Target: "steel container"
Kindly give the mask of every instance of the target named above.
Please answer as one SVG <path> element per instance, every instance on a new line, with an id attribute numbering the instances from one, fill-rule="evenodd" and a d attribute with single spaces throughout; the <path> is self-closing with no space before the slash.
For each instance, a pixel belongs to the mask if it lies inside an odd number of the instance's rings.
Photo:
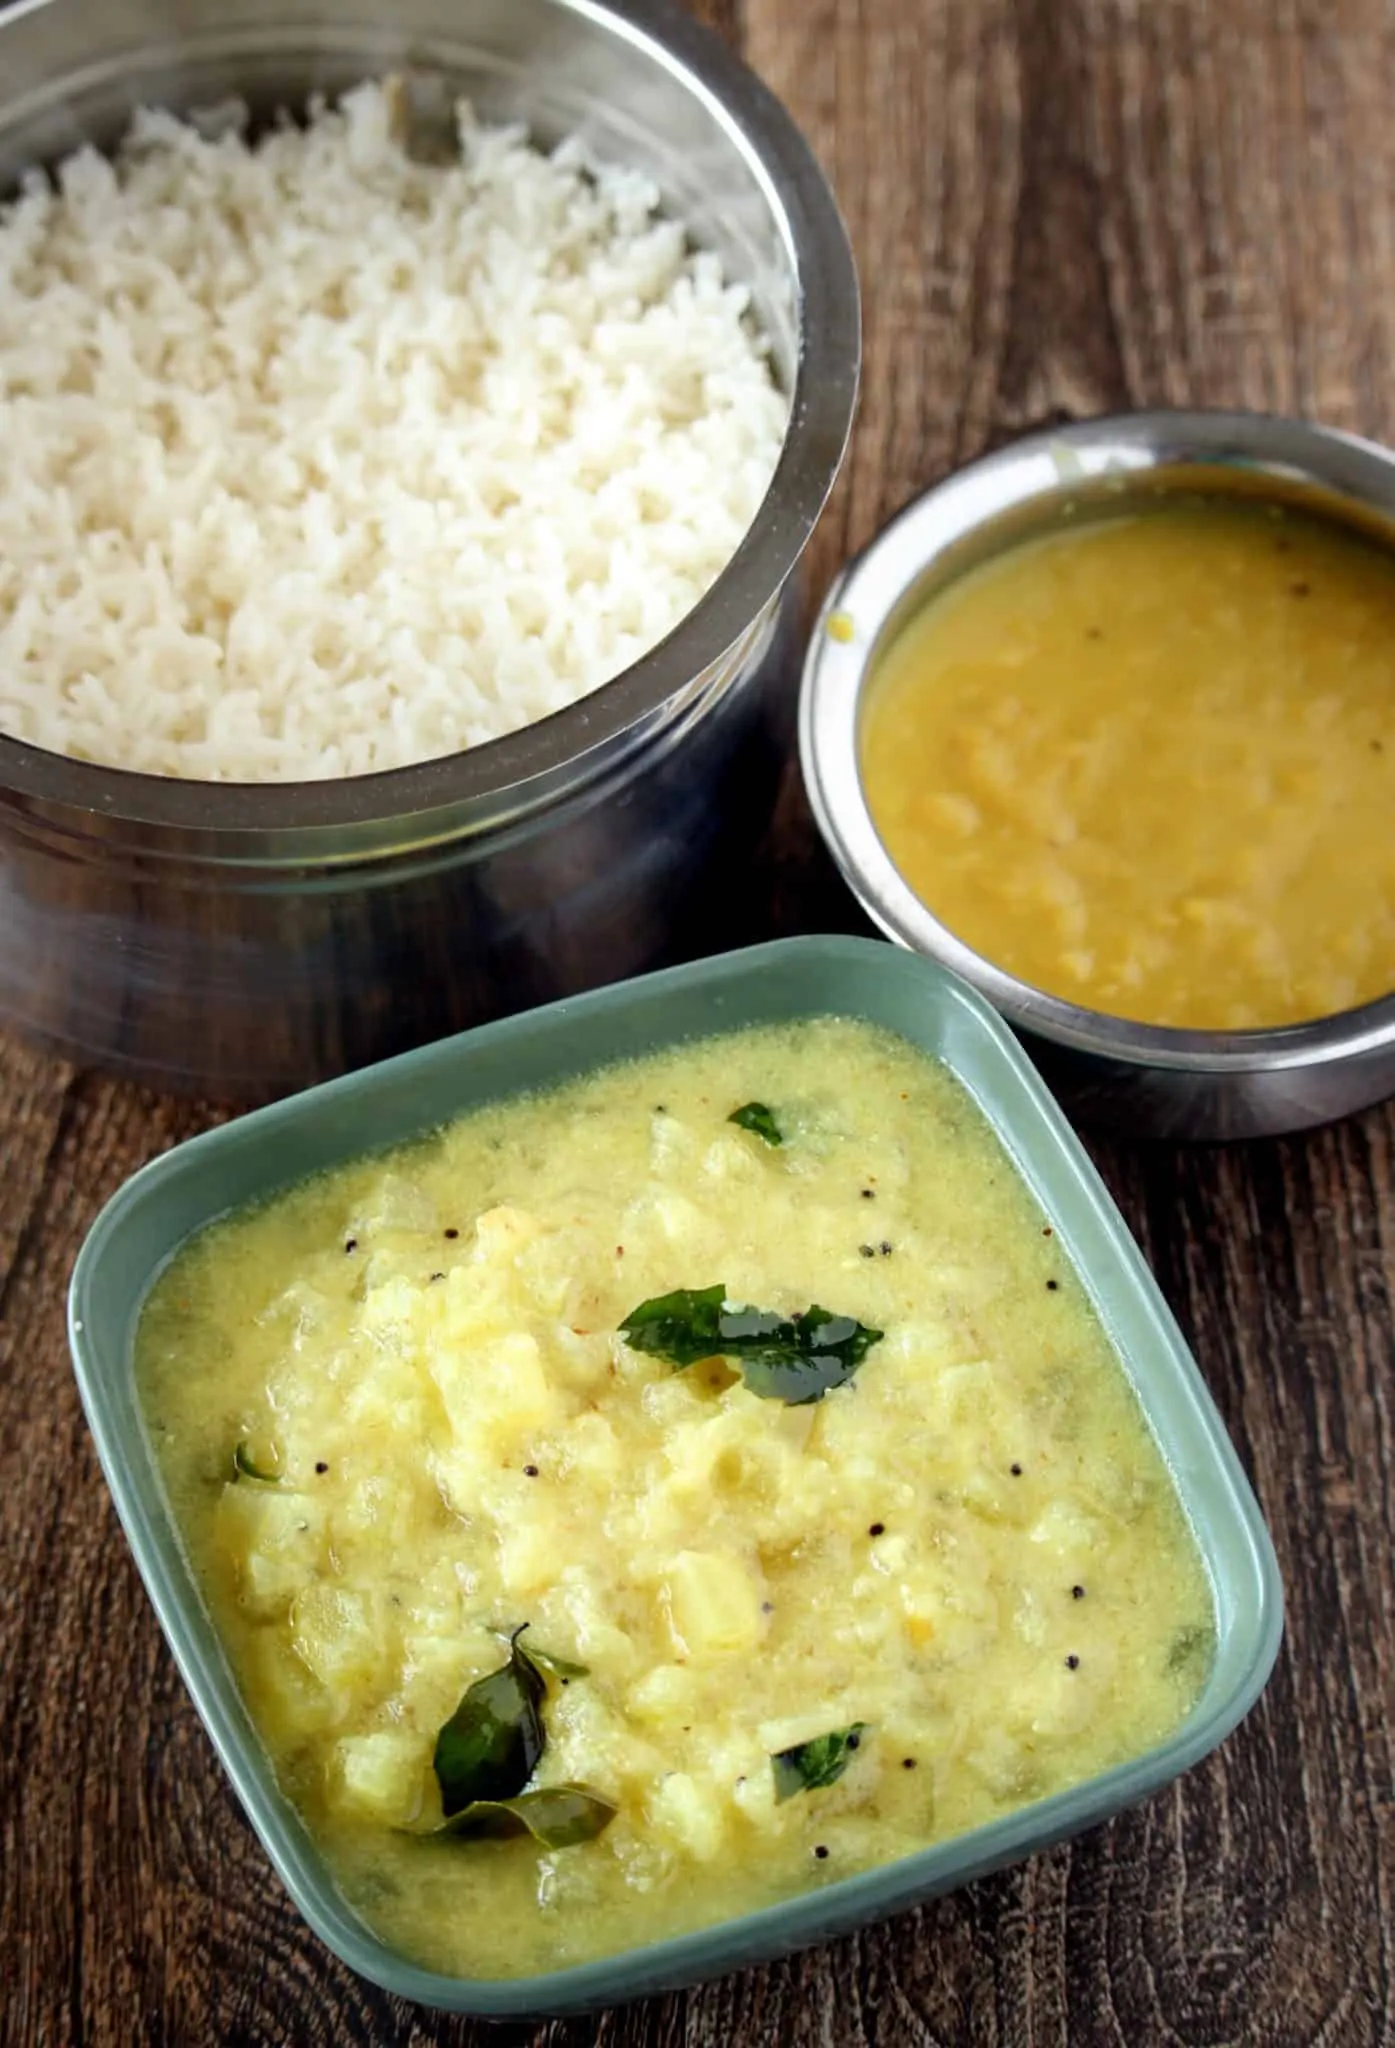
<path id="1" fill-rule="evenodd" d="M 179 1089 L 251 1100 L 463 1026 L 623 975 L 740 931 L 744 865 L 768 816 L 793 713 L 792 576 L 840 464 L 854 407 L 859 358 L 858 290 L 848 240 L 824 177 L 790 119 L 755 77 L 673 0 L 397 0 L 93 0 L 24 0 L 0 13 L 0 193 L 30 165 L 54 161 L 86 140 L 109 147 L 142 102 L 187 109 L 241 96 L 257 118 L 393 70 L 468 94 L 485 119 L 523 118 L 543 144 L 576 132 L 598 156 L 649 171 L 670 210 L 750 288 L 792 407 L 779 467 L 751 531 L 708 595 L 651 654 L 580 703 L 490 745 L 391 772 L 336 781 L 261 785 L 187 782 L 94 766 L 0 737 L 0 1020 L 65 1052 Z"/>
<path id="2" fill-rule="evenodd" d="M 1233 492 L 1306 508 L 1395 547 L 1395 455 L 1379 446 L 1305 422 L 1260 415 L 1158 411 L 1088 421 L 1028 436 L 959 471 L 903 509 L 830 590 L 806 659 L 800 711 L 800 754 L 806 785 L 823 836 L 864 910 L 891 938 L 945 964 L 969 980 L 1025 1038 L 1032 1055 L 1073 1111 L 1092 1122 L 1159 1137 L 1218 1140 L 1292 1131 L 1326 1122 L 1395 1093 L 1395 993 L 1343 1014 L 1282 1028 L 1221 1032 L 1152 1027 L 1102 1014 L 1032 988 L 971 948 L 941 923 L 898 872 L 875 828 L 860 780 L 859 734 L 865 689 L 880 651 L 920 602 L 1003 548 L 1072 519 L 1098 516 L 1161 491 Z"/>

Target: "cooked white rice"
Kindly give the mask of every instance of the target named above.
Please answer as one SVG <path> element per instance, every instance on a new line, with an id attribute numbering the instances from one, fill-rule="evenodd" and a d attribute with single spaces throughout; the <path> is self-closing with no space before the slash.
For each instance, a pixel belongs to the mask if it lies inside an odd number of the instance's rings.
<path id="1" fill-rule="evenodd" d="M 482 127 L 460 109 L 461 161 L 441 169 L 410 160 L 394 136 L 386 89 L 372 83 L 250 144 L 237 127 L 213 140 L 165 112 L 141 113 L 114 161 L 85 148 L 0 211 L 0 729 L 51 750 L 164 775 L 237 780 L 340 776 L 388 768 L 491 740 L 574 701 L 650 649 L 691 608 L 731 557 L 768 487 L 787 418 L 742 288 L 726 283 L 716 257 L 691 252 L 645 176 L 590 168 L 574 143 L 545 156 L 519 130 Z"/>

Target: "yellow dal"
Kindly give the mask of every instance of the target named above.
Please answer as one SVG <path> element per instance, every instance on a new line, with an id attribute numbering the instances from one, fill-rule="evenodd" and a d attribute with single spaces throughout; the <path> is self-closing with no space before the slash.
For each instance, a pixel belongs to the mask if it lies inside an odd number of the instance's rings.
<path id="1" fill-rule="evenodd" d="M 1221 1029 L 1275 1026 L 1338 1012 L 1395 989 L 1395 563 L 1388 551 L 1310 515 L 1220 498 L 1187 500 L 1060 531 L 1007 552 L 929 601 L 888 647 L 870 691 L 860 746 L 867 801 L 891 860 L 940 920 L 978 952 L 1035 987 L 1111 1014 L 1158 1025 Z"/>
<path id="2" fill-rule="evenodd" d="M 1147 1750 L 1176 1728 L 1203 1684 L 1214 1634 L 1210 1590 L 1171 1483 L 1112 1350 L 1048 1227 L 960 1084 L 898 1038 L 831 1019 L 708 1041 L 481 1112 L 402 1152 L 335 1172 L 208 1230 L 178 1257 L 153 1290 L 137 1339 L 139 1394 L 186 1550 L 274 1766 L 355 1907 L 385 1938 L 424 1965 L 489 1977 L 561 1966 L 742 1912 L 963 1831 Z M 550 1689 L 540 1784 L 580 1780 L 619 1806 L 608 1832 L 579 1847 L 418 1840 L 395 1830 L 439 1818 L 432 1743 L 469 1684 L 504 1661 L 506 1632 L 527 1621 L 530 1641 L 590 1670 Z M 616 1325 L 647 1296 L 722 1281 L 732 1298 L 791 1313 L 816 1302 L 885 1331 L 850 1384 L 800 1408 L 755 1396 L 721 1363 L 677 1371 L 622 1344 Z M 840 1782 L 775 1803 L 772 1754 L 857 1720 L 870 1726 Z M 726 1120 L 750 1097 L 771 1105 L 787 1138 L 777 1150 Z M 280 1482 L 228 1481 L 239 1440 Z"/>

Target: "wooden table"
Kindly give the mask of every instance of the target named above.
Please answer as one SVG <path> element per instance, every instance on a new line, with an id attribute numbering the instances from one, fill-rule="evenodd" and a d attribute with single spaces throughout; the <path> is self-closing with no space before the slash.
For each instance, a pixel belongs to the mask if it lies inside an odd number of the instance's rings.
<path id="1" fill-rule="evenodd" d="M 65 1358 L 62 1293 L 75 1251 L 100 1202 L 134 1166 L 210 1121 L 211 1115 L 0 1042 L 0 2038 L 17 2044 L 411 2042 L 755 2048 L 929 2048 L 929 2044 L 1362 2043 L 1395 2042 L 1395 1329 L 1395 1112 L 1384 1108 L 1304 1139 L 1209 1152 L 1098 1144 L 1098 1158 L 1196 1349 L 1270 1517 L 1290 1600 L 1287 1641 L 1266 1698 L 1238 1734 L 1182 1785 L 1104 1830 L 882 1928 L 787 1963 L 593 2020 L 495 2031 L 414 2013 L 350 1977 L 300 1925 L 241 1818 L 162 1643 L 102 1486 Z M 1395 13 L 1372 0 L 715 0 L 707 10 L 793 109 L 832 172 L 857 245 L 866 294 L 866 392 L 848 471 L 816 545 L 817 581 L 918 487 L 1000 438 L 1059 416 L 1151 403 L 1269 406 L 1395 440 Z M 792 780 L 768 861 L 776 929 L 856 924 L 821 856 Z"/>

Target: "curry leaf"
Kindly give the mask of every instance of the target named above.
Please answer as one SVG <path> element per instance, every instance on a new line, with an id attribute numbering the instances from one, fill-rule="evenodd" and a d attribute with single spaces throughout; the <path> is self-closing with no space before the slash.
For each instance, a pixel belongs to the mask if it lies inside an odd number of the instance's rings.
<path id="1" fill-rule="evenodd" d="M 749 1391 L 797 1406 L 820 1399 L 829 1390 L 848 1382 L 883 1333 L 845 1315 L 836 1315 L 816 1305 L 792 1317 L 728 1303 L 723 1285 L 681 1290 L 643 1302 L 621 1325 L 620 1333 L 632 1348 L 682 1368 L 717 1355 L 737 1360 Z"/>
<path id="2" fill-rule="evenodd" d="M 747 1339 L 739 1355 L 744 1381 L 749 1390 L 763 1398 L 778 1398 L 793 1406 L 814 1401 L 851 1379 L 867 1353 L 883 1334 L 846 1315 L 834 1315 L 814 1304 L 768 1334 Z"/>
<path id="3" fill-rule="evenodd" d="M 466 1839 L 502 1839 L 527 1833 L 546 1848 L 557 1849 L 590 1840 L 601 1834 L 615 1816 L 615 1806 L 579 1785 L 561 1785 L 527 1792 L 509 1799 L 477 1800 L 450 1817 L 432 1833 Z"/>
<path id="4" fill-rule="evenodd" d="M 437 1736 L 433 1764 L 447 1821 L 474 1803 L 508 1801 L 523 1791 L 543 1751 L 545 1739 L 540 1710 L 546 1695 L 545 1682 L 529 1655 L 520 1648 L 521 1629 L 512 1637 L 507 1664 L 471 1685 Z"/>
<path id="5" fill-rule="evenodd" d="M 235 1447 L 233 1455 L 233 1480 L 246 1479 L 265 1484 L 279 1484 L 281 1475 L 277 1472 L 258 1467 L 247 1440 L 240 1440 Z"/>
<path id="6" fill-rule="evenodd" d="M 531 1643 L 526 1654 L 533 1663 L 544 1668 L 563 1681 L 587 1677 L 589 1673 L 589 1667 L 541 1648 Z"/>
<path id="7" fill-rule="evenodd" d="M 681 1289 L 645 1301 L 621 1323 L 620 1333 L 632 1348 L 682 1368 L 724 1353 L 720 1326 L 726 1288 L 720 1284 L 703 1289 Z"/>
<path id="8" fill-rule="evenodd" d="M 833 1731 L 778 1753 L 771 1758 L 777 1804 L 800 1793 L 830 1787 L 844 1774 L 868 1724 L 856 1723 L 846 1729 Z"/>
<path id="9" fill-rule="evenodd" d="M 783 1137 L 773 1113 L 766 1104 L 756 1101 L 752 1101 L 735 1110 L 726 1120 L 747 1130 L 772 1147 L 780 1147 L 783 1142 Z"/>
<path id="10" fill-rule="evenodd" d="M 1166 1661 L 1166 1669 L 1172 1674 L 1209 1661 L 1214 1644 L 1214 1630 L 1204 1626 L 1186 1626 L 1179 1630 L 1173 1639 Z"/>
<path id="11" fill-rule="evenodd" d="M 520 1654 L 531 1664 L 549 1672 L 559 1679 L 568 1680 L 590 1676 L 589 1667 L 541 1647 L 532 1639 L 531 1624 L 526 1623 L 516 1629 L 503 1621 L 481 1617 L 481 1625 L 498 1636 L 507 1638 L 512 1642 L 519 1640 L 525 1632 L 529 1632 L 529 1642 L 520 1648 Z"/>

